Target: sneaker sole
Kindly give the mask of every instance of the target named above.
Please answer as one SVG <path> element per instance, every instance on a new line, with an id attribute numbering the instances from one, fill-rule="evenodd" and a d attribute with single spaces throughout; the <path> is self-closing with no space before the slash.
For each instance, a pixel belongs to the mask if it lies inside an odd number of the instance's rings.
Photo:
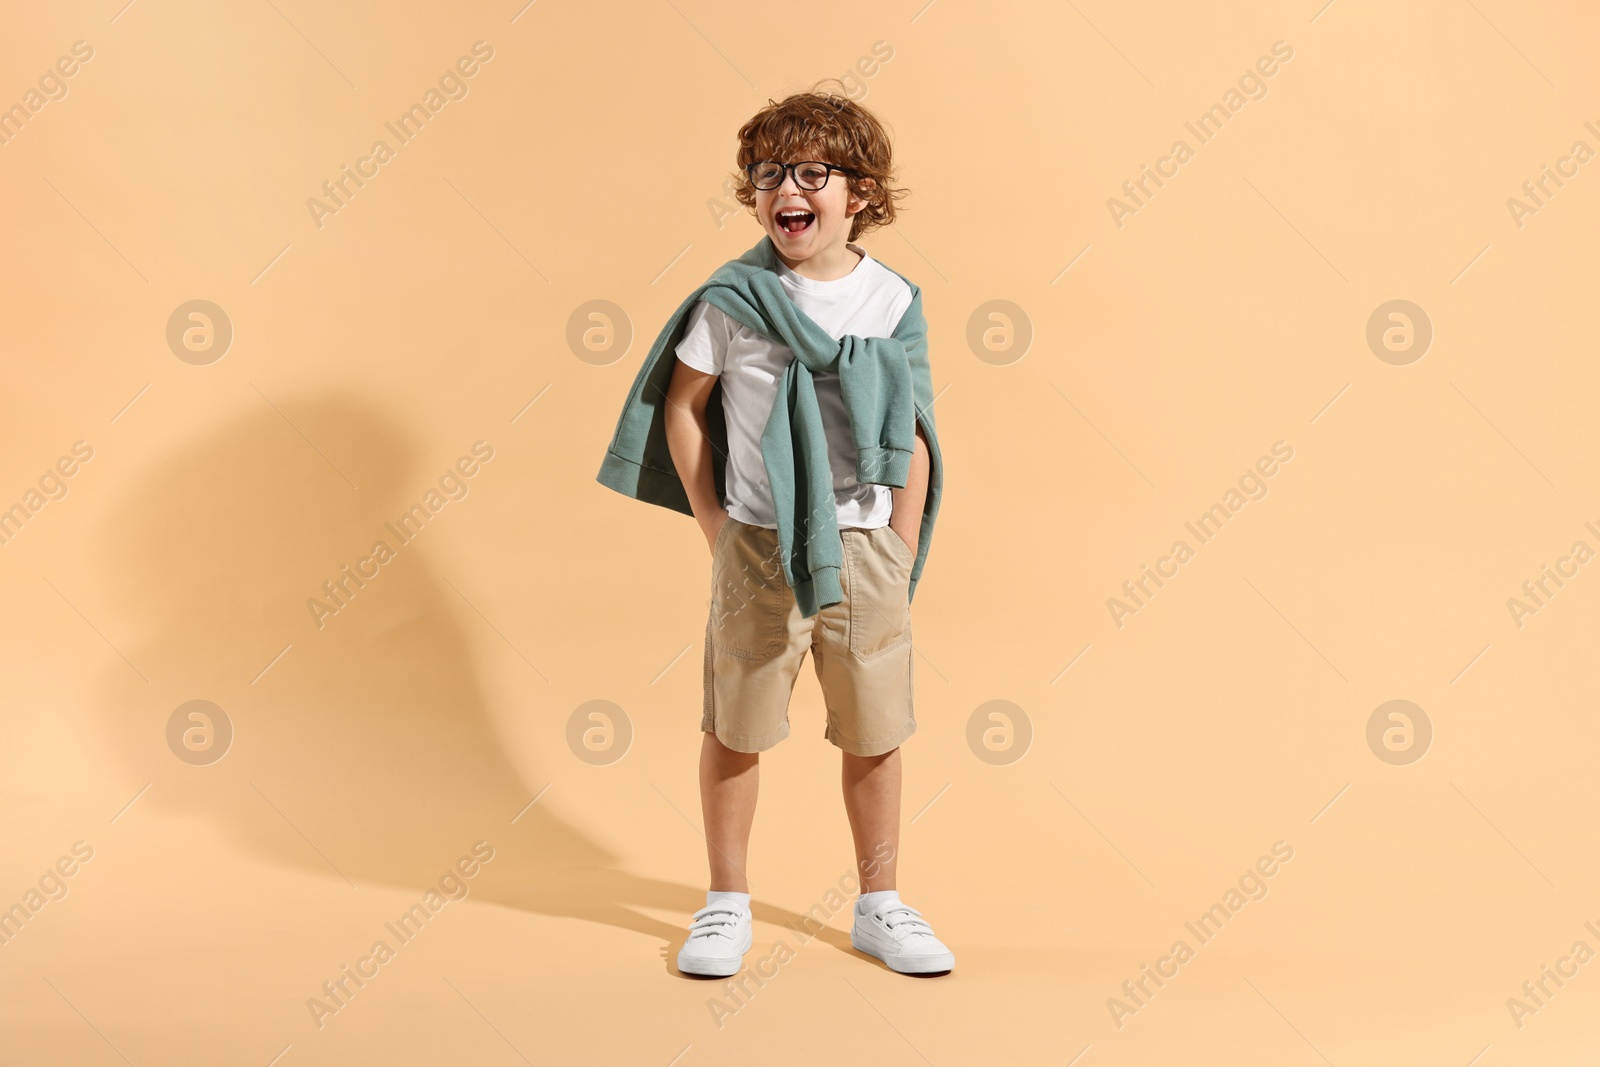
<path id="1" fill-rule="evenodd" d="M 937 955 L 902 956 L 893 954 L 881 954 L 868 944 L 858 938 L 852 929 L 851 939 L 853 948 L 880 960 L 893 971 L 904 974 L 941 974 L 953 971 L 954 963 L 954 954 L 949 952 Z"/>

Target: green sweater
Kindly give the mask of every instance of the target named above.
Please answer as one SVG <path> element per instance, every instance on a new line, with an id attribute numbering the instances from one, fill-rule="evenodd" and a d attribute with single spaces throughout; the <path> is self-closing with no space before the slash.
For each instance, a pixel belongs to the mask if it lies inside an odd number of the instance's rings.
<path id="1" fill-rule="evenodd" d="M 942 464 L 932 412 L 933 390 L 920 288 L 904 277 L 914 297 L 889 339 L 848 335 L 836 341 L 791 301 L 775 270 L 779 261 L 769 235 L 736 260 L 727 261 L 685 299 L 661 331 L 634 380 L 596 480 L 632 498 L 691 515 L 693 511 L 668 447 L 665 420 L 667 391 L 676 364 L 675 349 L 692 308 L 701 299 L 796 355 L 786 368 L 762 437 L 762 454 L 773 497 L 784 576 L 806 618 L 844 599 L 840 579 L 843 555 L 826 440 L 813 383 L 813 371 L 836 370 L 857 453 L 856 476 L 859 482 L 905 487 L 919 423 L 927 442 L 930 459 L 928 486 L 908 594 L 912 599 L 928 554 L 942 491 Z M 720 379 L 710 394 L 706 415 L 718 501 L 725 499 L 727 438 Z"/>

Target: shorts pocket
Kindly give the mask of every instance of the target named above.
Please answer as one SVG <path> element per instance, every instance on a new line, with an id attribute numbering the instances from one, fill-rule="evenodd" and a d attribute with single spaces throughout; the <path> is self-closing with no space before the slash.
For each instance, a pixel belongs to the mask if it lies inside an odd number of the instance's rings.
<path id="1" fill-rule="evenodd" d="M 719 529 L 719 533 L 714 539 L 712 547 L 713 556 L 719 551 L 724 541 L 732 531 L 737 520 L 732 519 L 730 515 Z"/>
<path id="2" fill-rule="evenodd" d="M 901 556 L 908 568 L 914 566 L 916 553 L 914 548 L 910 546 L 890 527 L 884 526 L 882 530 L 885 537 L 890 543 L 891 547 Z"/>
<path id="3" fill-rule="evenodd" d="M 851 537 L 846 556 L 851 652 L 861 660 L 874 659 L 910 641 L 910 608 L 908 594 L 914 555 L 904 541 L 888 526 L 862 530 L 862 536 Z"/>
<path id="4" fill-rule="evenodd" d="M 766 659 L 778 653 L 786 644 L 788 603 L 786 582 L 777 561 L 776 531 L 743 523 L 730 517 L 717 537 L 713 557 L 713 581 L 709 625 L 710 636 L 717 649 L 743 658 Z"/>

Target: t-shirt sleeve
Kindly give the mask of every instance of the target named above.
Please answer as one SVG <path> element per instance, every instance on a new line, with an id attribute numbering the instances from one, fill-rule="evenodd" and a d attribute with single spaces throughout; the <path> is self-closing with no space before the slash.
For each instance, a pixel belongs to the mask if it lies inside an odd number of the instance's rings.
<path id="1" fill-rule="evenodd" d="M 888 324 L 884 336 L 891 336 L 898 327 L 913 300 L 913 295 L 909 286 L 901 278 L 893 277 L 894 284 L 888 297 Z"/>
<path id="2" fill-rule="evenodd" d="M 733 320 L 718 308 L 702 299 L 691 309 L 685 329 L 675 350 L 678 359 L 692 368 L 707 374 L 719 375 L 723 372 L 727 352 L 735 327 Z"/>

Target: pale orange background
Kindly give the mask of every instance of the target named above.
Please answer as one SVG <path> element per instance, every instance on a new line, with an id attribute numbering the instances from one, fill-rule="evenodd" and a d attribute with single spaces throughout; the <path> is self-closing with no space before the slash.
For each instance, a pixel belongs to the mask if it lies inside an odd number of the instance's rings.
<path id="1" fill-rule="evenodd" d="M 0 952 L 4 1064 L 1023 1063 L 1564 1064 L 1595 1056 L 1600 962 L 1590 962 L 1519 1029 L 1505 1002 L 1600 923 L 1595 703 L 1600 564 L 1591 562 L 1519 629 L 1505 603 L 1600 522 L 1592 307 L 1600 163 L 1590 163 L 1519 229 L 1505 202 L 1600 122 L 1595 13 L 1580 3 L 973 4 L 731 3 L 214 4 L 115 0 L 31 6 L 0 34 L 0 105 L 20 98 L 79 39 L 95 54 L 0 153 L 6 241 L 1 504 L 9 506 L 80 439 L 95 455 L 0 553 L 5 689 L 0 751 L 0 907 L 10 907 L 78 840 L 95 854 Z M 739 125 L 768 99 L 850 71 L 882 41 L 893 53 L 852 85 L 891 128 L 908 198 L 899 224 L 863 243 L 923 288 L 948 488 L 914 609 L 919 732 L 907 743 L 901 886 L 959 956 L 948 978 L 909 980 L 850 950 L 845 913 L 805 945 L 784 924 L 823 900 L 852 863 L 837 774 L 809 664 L 793 695 L 794 736 L 766 757 L 752 856 L 757 960 L 786 939 L 795 954 L 719 1028 L 707 1004 L 724 986 L 678 977 L 671 964 L 706 882 L 696 778 L 708 549 L 689 518 L 627 499 L 594 481 L 624 396 L 660 325 L 690 290 L 761 237 L 748 215 L 716 211 Z M 320 631 L 304 604 L 479 439 L 495 449 L 469 488 Z M 496 858 L 320 1030 L 305 1005 L 479 839 Z M 1105 605 L 1279 439 L 1295 458 L 1120 629 Z M 1280 39 L 1294 59 L 1120 229 L 1105 204 Z M 494 58 L 321 229 L 305 205 L 479 39 Z M 1118 1027 L 1106 1005 L 1280 839 L 1295 857 L 1135 1015 Z M 221 762 L 191 767 L 167 749 L 167 718 L 192 698 L 221 705 L 237 733 Z M 178 360 L 164 338 L 174 308 L 201 297 L 224 308 L 236 334 L 224 358 L 203 367 Z M 1425 308 L 1435 339 L 1420 361 L 1391 366 L 1366 346 L 1368 315 L 1396 297 Z M 1391 766 L 1367 747 L 1367 719 L 1392 698 L 1419 704 L 1435 731 L 1425 757 Z M 623 759 L 590 766 L 567 746 L 568 717 L 591 699 L 618 704 L 634 732 Z M 1034 730 L 1024 758 L 997 767 L 967 747 L 968 719 L 988 700 L 1013 701 Z M 1013 302 L 1032 324 L 1032 346 L 991 363 L 967 345 L 969 319 L 988 300 Z M 599 366 L 568 347 L 568 318 L 594 299 L 622 308 L 633 342 Z"/>

